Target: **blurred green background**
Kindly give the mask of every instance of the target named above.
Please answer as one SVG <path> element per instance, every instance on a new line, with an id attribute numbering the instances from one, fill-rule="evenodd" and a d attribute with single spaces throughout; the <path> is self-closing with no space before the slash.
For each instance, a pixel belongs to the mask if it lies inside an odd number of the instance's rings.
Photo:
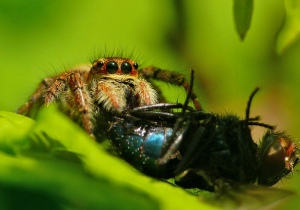
<path id="1" fill-rule="evenodd" d="M 283 0 L 255 1 L 251 27 L 242 43 L 234 27 L 233 10 L 233 2 L 216 0 L 204 1 L 196 1 L 126 0 L 99 1 L 93 0 L 84 2 L 67 0 L 63 1 L 54 0 L 50 1 L 28 0 L 0 0 L 0 110 L 14 111 L 27 100 L 42 78 L 61 72 L 70 67 L 88 62 L 99 55 L 104 51 L 134 53 L 141 66 L 153 65 L 183 73 L 188 77 L 190 68 L 196 69 L 196 87 L 199 98 L 206 110 L 222 113 L 233 112 L 243 117 L 248 97 L 255 86 L 259 86 L 263 89 L 255 98 L 251 111 L 251 116 L 262 115 L 263 122 L 278 125 L 277 129 L 287 131 L 295 140 L 299 144 L 300 133 L 298 127 L 300 123 L 299 115 L 300 93 L 299 83 L 300 73 L 300 43 L 296 42 L 282 54 L 278 55 L 275 50 L 276 36 L 278 30 L 282 24 L 285 16 Z M 284 204 L 286 207 L 300 204 L 300 177 L 297 167 L 292 179 L 285 179 L 275 187 L 297 190 L 299 194 Z M 164 93 L 175 102 L 177 98 L 184 99 L 184 93 L 178 93 L 168 85 L 162 85 Z M 256 129 L 253 135 L 258 138 L 261 136 L 261 132 Z"/>

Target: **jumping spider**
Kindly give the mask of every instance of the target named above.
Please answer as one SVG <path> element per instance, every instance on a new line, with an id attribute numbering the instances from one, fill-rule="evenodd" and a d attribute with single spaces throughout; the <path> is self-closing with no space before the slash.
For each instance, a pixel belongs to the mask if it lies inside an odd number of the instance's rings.
<path id="1" fill-rule="evenodd" d="M 189 84 L 182 74 L 169 71 L 154 67 L 150 67 L 138 69 L 138 64 L 134 61 L 129 59 L 118 57 L 105 57 L 94 61 L 90 69 L 86 69 L 82 68 L 72 69 L 56 76 L 45 78 L 40 84 L 29 100 L 21 107 L 16 112 L 20 114 L 29 115 L 33 107 L 43 105 L 47 106 L 52 103 L 59 103 L 64 111 L 74 120 L 79 123 L 92 137 L 94 129 L 93 120 L 96 114 L 102 110 L 112 113 L 119 113 L 125 110 L 140 106 L 155 104 L 164 100 L 160 90 L 149 80 L 153 79 L 160 80 L 174 85 L 181 86 L 187 91 L 189 90 Z M 191 98 L 197 110 L 201 110 L 201 106 L 193 92 Z"/>

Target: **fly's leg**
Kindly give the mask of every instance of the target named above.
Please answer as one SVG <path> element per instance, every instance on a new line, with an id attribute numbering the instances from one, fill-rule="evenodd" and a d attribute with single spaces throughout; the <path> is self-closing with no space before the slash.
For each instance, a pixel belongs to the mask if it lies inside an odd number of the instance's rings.
<path id="1" fill-rule="evenodd" d="M 197 111 L 196 113 L 201 113 L 200 117 L 199 119 L 193 118 L 195 119 L 191 120 L 188 114 L 186 114 L 189 99 L 193 96 L 193 92 L 192 90 L 194 82 L 194 70 L 192 70 L 191 73 L 190 85 L 187 91 L 187 96 L 185 101 L 183 105 L 182 111 L 180 115 L 177 119 L 175 123 L 173 128 L 173 132 L 170 139 L 165 143 L 163 149 L 162 147 L 162 152 L 161 157 L 158 161 L 158 164 L 163 164 L 174 154 L 179 151 L 179 148 L 183 140 L 184 141 L 191 137 L 187 136 L 187 134 L 191 132 L 189 131 L 200 124 L 196 121 L 206 117 L 207 114 L 201 111 Z"/>
<path id="2" fill-rule="evenodd" d="M 167 70 L 163 70 L 159 68 L 155 67 L 147 67 L 139 70 L 139 73 L 141 77 L 143 77 L 148 80 L 150 79 L 154 79 L 166 82 L 174 85 L 181 86 L 188 92 L 190 88 L 189 82 L 188 82 L 182 74 L 174 72 L 171 72 Z M 199 102 L 195 93 L 193 92 L 192 92 L 190 97 L 194 104 L 195 108 L 197 111 L 201 111 L 203 109 L 202 108 Z"/>
<path id="3" fill-rule="evenodd" d="M 194 169 L 190 168 L 180 173 L 176 174 L 175 179 L 175 183 L 180 186 L 184 188 L 199 188 L 208 191 L 214 192 L 218 194 L 219 196 L 222 195 L 231 196 L 230 193 L 234 187 L 237 191 L 238 184 L 233 183 L 228 180 L 217 178 L 211 173 L 208 173 L 206 169 Z"/>

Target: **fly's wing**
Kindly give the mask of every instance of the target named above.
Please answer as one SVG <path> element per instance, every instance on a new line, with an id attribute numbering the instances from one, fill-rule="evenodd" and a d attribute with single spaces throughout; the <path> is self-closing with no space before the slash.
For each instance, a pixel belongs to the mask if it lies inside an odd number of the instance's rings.
<path id="1" fill-rule="evenodd" d="M 239 209 L 243 210 L 258 209 L 272 209 L 276 208 L 276 206 L 292 197 L 295 193 L 291 191 L 277 188 L 270 188 L 251 185 L 252 186 L 239 186 L 238 189 L 227 191 L 221 194 L 217 194 L 214 196 L 205 197 L 204 200 L 223 209 Z"/>

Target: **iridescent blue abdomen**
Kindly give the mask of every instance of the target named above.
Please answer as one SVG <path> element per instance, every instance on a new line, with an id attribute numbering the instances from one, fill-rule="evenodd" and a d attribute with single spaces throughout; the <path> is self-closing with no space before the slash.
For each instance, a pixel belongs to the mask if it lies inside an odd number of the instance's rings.
<path id="1" fill-rule="evenodd" d="M 173 128 L 157 125 L 151 125 L 143 123 L 142 121 L 134 122 L 121 118 L 115 117 L 114 122 L 111 126 L 108 132 L 109 137 L 114 147 L 120 156 L 132 165 L 137 169 L 147 174 L 155 177 L 164 178 L 169 178 L 174 176 L 173 172 L 179 160 L 175 157 L 166 162 L 168 163 L 159 166 L 156 162 L 161 156 L 161 151 L 166 141 L 172 136 Z"/>

